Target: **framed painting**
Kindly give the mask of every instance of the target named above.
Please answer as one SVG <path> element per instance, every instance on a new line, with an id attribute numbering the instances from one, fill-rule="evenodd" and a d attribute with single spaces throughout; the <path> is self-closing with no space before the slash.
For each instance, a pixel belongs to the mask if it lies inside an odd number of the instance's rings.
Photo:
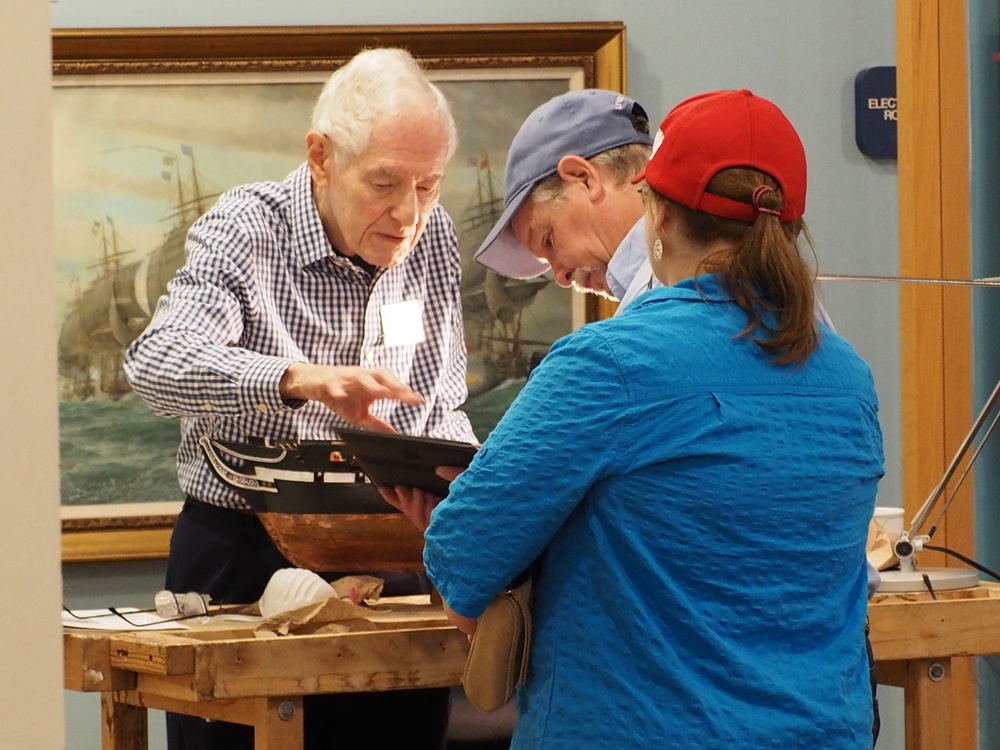
<path id="1" fill-rule="evenodd" d="M 611 313 L 605 302 L 572 294 L 547 278 L 519 283 L 489 274 L 471 258 L 502 209 L 504 164 L 509 143 L 525 115 L 552 96 L 572 88 L 597 87 L 625 90 L 625 27 L 619 22 L 590 23 L 416 26 L 57 30 L 53 37 L 56 256 L 58 267 L 61 488 L 64 562 L 163 558 L 180 501 L 174 463 L 180 428 L 176 421 L 156 418 L 130 390 L 120 366 L 126 348 L 149 322 L 157 300 L 182 262 L 186 230 L 222 191 L 239 184 L 283 177 L 302 163 L 311 108 L 326 77 L 364 47 L 404 46 L 420 59 L 451 102 L 461 143 L 443 184 L 442 202 L 455 221 L 463 256 L 463 300 L 470 365 L 468 413 L 481 440 L 513 399 L 530 367 L 555 339 L 585 322 Z"/>

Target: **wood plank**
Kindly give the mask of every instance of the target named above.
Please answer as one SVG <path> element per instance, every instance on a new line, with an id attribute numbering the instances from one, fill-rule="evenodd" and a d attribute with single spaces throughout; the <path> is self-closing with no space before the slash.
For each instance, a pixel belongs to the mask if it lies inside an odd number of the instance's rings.
<path id="1" fill-rule="evenodd" d="M 121 561 L 159 559 L 166 559 L 172 528 L 138 528 L 125 530 L 80 530 L 64 531 L 62 535 L 62 562 Z"/>
<path id="2" fill-rule="evenodd" d="M 969 118 L 966 2 L 945 2 L 940 5 L 940 72 L 942 265 L 943 275 L 952 278 L 971 278 L 971 231 L 969 165 Z M 952 458 L 971 426 L 973 419 L 972 330 L 971 289 L 951 286 L 943 291 L 943 358 L 945 369 L 945 437 L 948 460 Z M 974 502 L 971 477 L 964 484 L 944 520 L 940 543 L 974 557 Z M 961 564 L 948 557 L 946 565 Z"/>
<path id="3" fill-rule="evenodd" d="M 949 659 L 929 659 L 912 661 L 907 666 L 907 676 L 904 688 L 906 750 L 943 750 L 954 746 L 953 727 L 950 717 L 954 687 Z M 943 671 L 942 679 L 935 680 L 930 677 L 932 670 L 936 673 Z"/>
<path id="4" fill-rule="evenodd" d="M 307 636 L 214 644 L 212 662 L 206 662 L 205 685 L 210 681 L 214 697 L 224 698 L 258 695 L 272 696 L 335 692 L 379 691 L 422 687 L 451 686 L 459 683 L 468 650 L 468 639 L 453 626 L 444 628 L 391 630 L 363 633 L 345 633 L 335 637 Z M 196 677 L 196 685 L 203 686 L 202 677 Z"/>
<path id="5" fill-rule="evenodd" d="M 146 710 L 115 701 L 112 693 L 102 693 L 101 698 L 102 720 L 102 750 L 148 750 L 148 716 Z"/>
<path id="6" fill-rule="evenodd" d="M 938 278 L 942 276 L 941 213 L 941 141 L 938 78 L 938 17 L 936 0 L 915 3 L 910 0 L 897 0 L 897 70 L 900 275 Z M 944 421 L 943 322 L 942 290 L 929 285 L 900 285 L 901 394 L 902 402 L 903 503 L 908 524 L 936 484 L 944 468 L 943 425 Z"/>
<path id="7" fill-rule="evenodd" d="M 470 58 L 482 60 L 484 65 L 546 63 L 553 64 L 563 57 L 589 57 L 624 33 L 625 26 L 619 21 L 548 23 L 377 25 L 250 27 L 108 29 L 56 29 L 53 33 L 53 58 L 56 62 L 81 59 L 107 63 L 141 61 L 169 52 L 177 61 L 199 63 L 209 60 L 297 61 L 313 59 L 324 62 L 348 60 L 362 49 L 372 46 L 405 47 L 431 67 L 454 67 L 454 61 L 447 58 Z"/>
<path id="8" fill-rule="evenodd" d="M 969 196 L 968 130 L 967 3 L 947 0 L 896 0 L 897 61 L 897 91 L 899 115 L 900 274 L 968 279 L 971 268 Z M 971 294 L 967 289 L 917 289 L 904 284 L 900 294 L 902 377 L 903 504 L 910 519 L 936 485 L 972 423 L 972 369 Z M 954 688 L 954 748 L 970 749 L 977 747 L 975 662 L 957 658 L 951 666 Z M 974 507 L 971 483 L 959 493 L 935 535 L 935 543 L 973 555 Z M 958 564 L 939 553 L 927 551 L 921 554 L 921 566 L 944 566 Z"/>
<path id="9" fill-rule="evenodd" d="M 1000 598 L 986 598 L 892 603 L 884 602 L 869 607 L 870 634 L 873 650 L 877 660 L 898 660 L 1000 653 Z"/>
<path id="10" fill-rule="evenodd" d="M 177 636 L 163 632 L 128 632 L 117 635 L 110 640 L 110 659 L 112 666 L 137 672 L 170 675 L 192 674 L 194 670 L 197 645 L 180 640 Z"/>
<path id="11" fill-rule="evenodd" d="M 300 635 L 263 639 L 251 636 L 205 641 L 195 647 L 194 673 L 165 674 L 161 669 L 136 673 L 135 689 L 145 695 L 190 702 L 249 697 L 388 690 L 459 685 L 468 650 L 468 639 L 452 626 L 393 629 L 359 633 Z M 190 638 L 177 637 L 183 645 L 191 647 Z M 134 659 L 133 664 L 146 667 L 141 661 Z"/>
<path id="12" fill-rule="evenodd" d="M 126 690 L 135 686 L 136 678 L 134 673 L 117 669 L 111 664 L 108 633 L 68 631 L 64 633 L 64 685 L 66 689 L 88 692 L 100 692 L 112 690 Z"/>
<path id="13" fill-rule="evenodd" d="M 951 278 L 970 278 L 972 274 L 969 157 L 968 46 L 967 3 L 939 0 L 940 36 L 940 61 L 942 264 L 944 276 Z M 971 289 L 954 288 L 944 289 L 943 332 L 943 350 L 945 393 L 944 434 L 949 456 L 954 454 L 969 430 L 973 420 L 972 333 Z M 976 668 L 974 659 L 952 659 L 952 747 L 972 750 L 978 746 Z M 944 520 L 940 544 L 974 557 L 974 487 L 971 475 L 959 491 Z M 957 561 L 947 556 L 945 565 L 962 565 Z"/>
<path id="14" fill-rule="evenodd" d="M 906 661 L 876 661 L 876 672 L 878 684 L 901 688 L 905 688 L 906 670 Z"/>
<path id="15" fill-rule="evenodd" d="M 195 683 L 194 675 L 175 675 L 137 674 L 135 690 L 151 699 L 153 697 L 186 702 L 193 702 L 210 700 L 214 697 L 211 689 L 199 691 Z"/>
<path id="16" fill-rule="evenodd" d="M 304 716 L 302 697 L 292 698 L 283 698 L 259 698 L 256 703 L 255 739 L 254 750 L 304 750 Z"/>
<path id="17" fill-rule="evenodd" d="M 115 692 L 113 700 L 137 707 L 167 711 L 212 720 L 218 720 L 247 725 L 253 725 L 256 720 L 259 699 L 253 698 L 199 701 L 185 700 L 166 697 L 145 689 Z"/>
<path id="18" fill-rule="evenodd" d="M 83 692 L 111 690 L 111 675 L 112 671 L 107 640 L 99 635 L 64 633 L 63 641 L 64 649 L 64 688 Z"/>

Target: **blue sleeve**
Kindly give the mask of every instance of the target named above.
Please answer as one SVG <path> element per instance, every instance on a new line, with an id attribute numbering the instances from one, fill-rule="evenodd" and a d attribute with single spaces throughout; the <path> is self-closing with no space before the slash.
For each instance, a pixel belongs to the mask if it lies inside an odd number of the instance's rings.
<path id="1" fill-rule="evenodd" d="M 617 462 L 616 453 L 627 449 L 619 438 L 627 410 L 628 390 L 612 350 L 600 333 L 586 327 L 556 343 L 482 447 L 470 467 L 452 484 L 450 494 L 436 507 L 425 535 L 424 562 L 430 579 L 450 607 L 463 616 L 478 617 L 492 598 L 515 576 L 535 561 L 593 484 L 601 479 Z"/>

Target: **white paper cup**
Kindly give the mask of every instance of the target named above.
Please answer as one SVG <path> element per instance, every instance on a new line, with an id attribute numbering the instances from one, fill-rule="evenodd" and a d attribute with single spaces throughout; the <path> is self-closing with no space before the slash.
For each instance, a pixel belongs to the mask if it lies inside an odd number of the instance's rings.
<path id="1" fill-rule="evenodd" d="M 874 513 L 874 521 L 885 531 L 897 535 L 903 534 L 904 509 L 897 507 L 884 507 L 880 506 L 875 508 Z"/>

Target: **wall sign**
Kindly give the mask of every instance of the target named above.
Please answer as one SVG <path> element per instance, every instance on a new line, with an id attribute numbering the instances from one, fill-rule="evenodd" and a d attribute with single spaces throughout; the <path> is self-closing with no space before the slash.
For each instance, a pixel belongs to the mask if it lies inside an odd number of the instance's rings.
<path id="1" fill-rule="evenodd" d="M 893 159 L 897 158 L 897 121 L 896 70 L 895 66 L 881 66 L 863 69 L 855 78 L 856 137 L 857 146 L 862 153 L 872 158 Z"/>

